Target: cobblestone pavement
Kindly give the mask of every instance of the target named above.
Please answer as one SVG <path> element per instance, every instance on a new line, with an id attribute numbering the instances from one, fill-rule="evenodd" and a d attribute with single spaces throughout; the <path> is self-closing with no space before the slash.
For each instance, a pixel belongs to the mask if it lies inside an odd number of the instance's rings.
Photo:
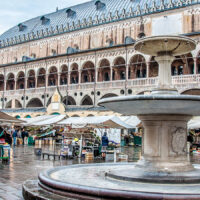
<path id="1" fill-rule="evenodd" d="M 59 160 L 55 161 L 51 160 L 43 160 L 39 157 L 34 154 L 34 147 L 30 146 L 19 146 L 11 149 L 11 158 L 10 163 L 6 164 L 2 164 L 0 161 L 0 199 L 7 200 L 22 200 L 22 184 L 25 180 L 36 179 L 38 175 L 41 171 L 46 170 L 53 167 L 65 165 L 78 164 L 85 162 L 77 159 L 73 160 Z M 131 147 L 127 148 L 123 148 L 121 151 L 129 155 L 130 161 L 136 161 L 140 158 L 141 152 L 141 148 L 136 148 Z M 200 163 L 200 156 L 195 156 L 197 157 L 192 157 L 192 161 L 195 163 Z M 94 162 L 102 162 L 97 160 Z"/>

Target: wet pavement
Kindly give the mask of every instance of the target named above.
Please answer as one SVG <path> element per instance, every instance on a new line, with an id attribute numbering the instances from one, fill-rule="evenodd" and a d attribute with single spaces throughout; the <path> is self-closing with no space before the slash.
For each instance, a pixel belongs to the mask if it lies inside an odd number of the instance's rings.
<path id="1" fill-rule="evenodd" d="M 39 156 L 34 155 L 34 146 L 17 146 L 11 150 L 11 161 L 7 164 L 2 164 L 0 161 L 0 199 L 11 200 L 22 200 L 22 184 L 25 180 L 32 179 L 32 180 L 37 179 L 39 173 L 42 171 L 58 166 L 63 166 L 75 164 L 84 164 L 85 162 L 79 159 L 75 159 L 71 160 L 72 159 L 62 160 L 64 159 L 53 161 L 53 157 L 51 160 L 43 159 Z M 141 148 L 127 147 L 129 148 L 122 148 L 122 152 L 129 155 L 129 161 L 136 161 L 140 158 L 141 154 Z M 192 157 L 193 163 L 200 163 L 200 155 L 196 155 Z M 49 151 L 48 147 L 43 147 L 43 151 Z M 96 163 L 104 161 L 98 159 L 94 161 Z M 50 152 L 55 150 L 50 147 Z M 57 148 L 60 149 L 59 145 Z"/>

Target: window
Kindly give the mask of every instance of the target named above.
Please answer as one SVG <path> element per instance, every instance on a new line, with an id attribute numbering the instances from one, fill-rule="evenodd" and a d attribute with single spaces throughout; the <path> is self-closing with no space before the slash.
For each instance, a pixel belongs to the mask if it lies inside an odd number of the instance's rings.
<path id="1" fill-rule="evenodd" d="M 19 31 L 24 31 L 26 27 L 26 26 L 21 23 L 19 24 L 18 25 Z"/>
<path id="2" fill-rule="evenodd" d="M 76 12 L 70 9 L 67 9 L 66 11 L 68 19 L 69 18 L 73 18 L 76 14 Z"/>
<path id="3" fill-rule="evenodd" d="M 42 25 L 45 25 L 49 23 L 50 19 L 44 16 L 43 15 L 40 19 L 42 23 Z"/>
<path id="4" fill-rule="evenodd" d="M 97 1 L 95 2 L 96 10 L 100 10 L 103 9 L 106 5 L 100 1 Z"/>

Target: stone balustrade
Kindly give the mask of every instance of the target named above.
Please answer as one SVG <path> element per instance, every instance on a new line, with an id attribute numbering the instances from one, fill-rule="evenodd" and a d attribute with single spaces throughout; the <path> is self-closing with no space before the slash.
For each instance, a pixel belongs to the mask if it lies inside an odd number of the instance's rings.
<path id="1" fill-rule="evenodd" d="M 154 78 L 145 78 L 129 80 L 111 81 L 102 82 L 98 82 L 95 84 L 94 82 L 90 83 L 72 84 L 68 86 L 67 85 L 63 85 L 59 86 L 59 90 L 62 92 L 69 91 L 73 91 L 80 90 L 78 91 L 87 90 L 91 90 L 95 88 L 98 89 L 108 89 L 124 88 L 125 84 L 129 88 L 144 88 L 144 91 L 148 86 L 148 88 L 155 87 L 157 83 L 157 77 L 152 77 Z M 180 90 L 183 90 L 189 88 L 196 88 L 200 87 L 200 74 L 195 74 L 197 75 L 191 75 L 173 76 L 172 79 L 172 84 Z M 46 88 L 45 87 L 35 88 L 31 88 L 24 90 L 25 89 L 14 90 L 0 91 L 0 95 L 3 96 L 3 92 L 5 97 L 15 95 L 19 96 L 24 94 L 25 93 L 26 95 L 33 94 L 39 94 L 50 93 L 50 94 L 54 92 L 57 86 L 50 86 Z"/>

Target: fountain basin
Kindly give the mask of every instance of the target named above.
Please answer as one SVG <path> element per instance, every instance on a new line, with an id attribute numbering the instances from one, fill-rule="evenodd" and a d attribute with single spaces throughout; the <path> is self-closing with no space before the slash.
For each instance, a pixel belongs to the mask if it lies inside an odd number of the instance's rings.
<path id="1" fill-rule="evenodd" d="M 200 96 L 182 95 L 135 95 L 133 96 L 113 97 L 100 100 L 98 104 L 116 112 L 128 115 L 146 115 L 167 114 L 186 115 L 195 116 L 200 115 Z"/>
<path id="2" fill-rule="evenodd" d="M 187 37 L 182 36 L 168 35 L 163 35 L 159 36 L 155 36 L 143 38 L 137 41 L 136 42 L 134 48 L 135 46 L 135 50 L 145 54 L 155 56 L 159 56 L 160 54 L 164 55 L 167 53 L 174 56 L 181 55 L 185 54 L 195 49 L 196 45 L 195 41 L 194 40 Z"/>
<path id="3" fill-rule="evenodd" d="M 139 182 L 132 180 L 125 179 L 128 177 L 129 179 L 132 177 L 131 172 L 134 172 L 134 163 L 121 163 L 115 164 L 111 163 L 107 164 L 99 164 L 79 165 L 60 167 L 53 169 L 40 173 L 39 178 L 39 182 L 38 189 L 32 189 L 33 182 L 29 181 L 25 182 L 23 186 L 23 193 L 26 200 L 26 195 L 31 200 L 37 197 L 37 190 L 39 190 L 41 195 L 43 190 L 52 193 L 51 199 L 53 199 L 54 195 L 61 195 L 60 199 L 66 199 L 66 197 L 70 197 L 74 199 L 88 199 L 92 200 L 101 199 L 121 199 L 199 199 L 200 197 L 200 189 L 199 191 L 200 184 L 194 183 L 187 184 L 183 184 L 157 183 L 151 184 L 143 182 Z M 111 178 L 105 175 L 108 173 L 112 173 L 124 177 L 123 181 L 115 177 Z M 180 173 L 176 176 L 174 173 L 175 178 L 178 180 Z M 187 178 L 189 179 L 191 174 L 187 174 Z M 37 185 L 38 181 L 34 183 Z M 33 198 L 29 197 L 33 196 Z"/>

